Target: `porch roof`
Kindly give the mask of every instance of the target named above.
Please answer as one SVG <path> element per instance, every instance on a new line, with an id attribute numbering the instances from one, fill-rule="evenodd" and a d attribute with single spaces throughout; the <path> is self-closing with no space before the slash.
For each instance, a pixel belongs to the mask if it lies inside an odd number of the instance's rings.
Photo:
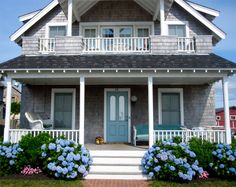
<path id="1" fill-rule="evenodd" d="M 111 55 L 82 55 L 60 56 L 53 55 L 47 56 L 43 55 L 39 56 L 19 56 L 15 58 L 0 64 L 0 71 L 19 70 L 41 70 L 74 69 L 138 69 L 190 69 L 188 70 L 195 69 L 222 70 L 230 70 L 231 74 L 236 68 L 236 64 L 215 54 L 203 55 L 139 55 Z"/>

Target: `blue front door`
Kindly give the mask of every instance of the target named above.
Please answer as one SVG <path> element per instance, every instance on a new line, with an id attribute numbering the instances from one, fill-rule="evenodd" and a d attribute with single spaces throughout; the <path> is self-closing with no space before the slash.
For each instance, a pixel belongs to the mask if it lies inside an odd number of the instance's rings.
<path id="1" fill-rule="evenodd" d="M 111 142 L 115 143 L 120 142 L 128 142 L 128 92 L 124 91 L 110 91 L 108 92 L 107 93 L 107 112 L 107 120 L 106 118 L 107 124 L 107 142 Z"/>

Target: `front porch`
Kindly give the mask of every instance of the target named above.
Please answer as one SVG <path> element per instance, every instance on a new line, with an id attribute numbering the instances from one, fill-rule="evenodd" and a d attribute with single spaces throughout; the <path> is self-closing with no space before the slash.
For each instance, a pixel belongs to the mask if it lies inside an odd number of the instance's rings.
<path id="1" fill-rule="evenodd" d="M 5 141 L 18 142 L 23 135 L 30 133 L 34 136 L 40 133 L 45 132 L 50 134 L 54 137 L 64 136 L 69 139 L 81 144 L 94 143 L 96 137 L 102 136 L 107 143 L 116 143 L 123 142 L 132 144 L 134 135 L 133 131 L 133 127 L 139 124 L 148 125 L 148 141 L 150 146 L 157 140 L 167 140 L 177 136 L 182 137 L 182 142 L 187 142 L 193 137 L 201 138 L 212 142 L 221 143 L 229 143 L 231 136 L 226 133 L 229 129 L 212 129 L 215 125 L 214 108 L 214 92 L 211 83 L 219 79 L 219 72 L 193 71 L 168 71 L 137 70 L 133 71 L 115 70 L 100 70 L 102 71 L 82 70 L 73 72 L 64 70 L 60 71 L 35 72 L 28 70 L 27 75 L 23 71 L 12 74 L 12 79 L 8 79 L 8 87 L 11 87 L 13 78 L 25 84 L 23 88 L 24 99 L 22 100 L 21 117 L 21 129 L 10 129 L 6 120 L 4 139 Z M 72 104 L 71 117 L 70 121 L 71 125 L 61 126 L 56 123 L 55 112 L 55 93 L 71 93 L 67 91 L 72 90 Z M 24 112 L 33 112 L 43 114 L 50 117 L 54 124 L 54 130 L 30 129 L 24 116 Z M 168 123 L 186 127 L 182 130 L 155 130 L 154 126 L 158 124 L 169 124 Z M 224 78 L 223 84 L 224 92 L 225 109 L 227 114 L 227 80 Z M 121 136 L 115 138 L 110 136 L 117 130 L 126 137 L 123 140 Z M 173 99 L 176 102 L 169 104 L 172 106 L 177 106 L 177 108 L 165 108 Z M 199 126 L 204 127 L 204 129 L 191 129 Z M 8 102 L 7 107 L 8 111 L 10 106 Z M 114 104 L 113 99 L 118 99 Z M 30 74 L 31 79 L 27 78 Z"/>

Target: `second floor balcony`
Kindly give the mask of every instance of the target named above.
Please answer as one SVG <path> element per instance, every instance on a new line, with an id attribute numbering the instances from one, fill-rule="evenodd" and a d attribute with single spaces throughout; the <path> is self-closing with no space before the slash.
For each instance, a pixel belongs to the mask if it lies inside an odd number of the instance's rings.
<path id="1" fill-rule="evenodd" d="M 186 54 L 190 53 L 203 54 L 210 53 L 212 49 L 212 43 L 211 45 L 212 36 L 181 37 L 173 36 L 164 36 L 154 35 L 156 36 L 142 37 L 96 37 L 90 38 L 79 36 L 63 36 L 52 38 L 23 37 L 23 54 L 28 55 L 53 54 L 83 54 L 81 53 L 89 54 L 98 53 L 105 54 L 133 53 L 158 54 Z"/>

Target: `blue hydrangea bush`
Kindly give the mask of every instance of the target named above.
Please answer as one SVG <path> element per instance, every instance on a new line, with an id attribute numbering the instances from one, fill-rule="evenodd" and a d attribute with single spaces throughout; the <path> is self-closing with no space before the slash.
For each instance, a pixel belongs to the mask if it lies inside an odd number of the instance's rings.
<path id="1" fill-rule="evenodd" d="M 43 169 L 51 176 L 62 179 L 68 179 L 68 180 L 85 177 L 88 174 L 91 163 L 92 165 L 92 160 L 89 151 L 84 147 L 83 147 L 72 141 L 67 140 L 63 139 L 56 139 L 58 140 L 54 140 L 47 144 L 43 144 L 41 147 L 42 152 L 41 154 L 43 161 L 44 159 L 43 165 Z"/>
<path id="2" fill-rule="evenodd" d="M 1 145 L 0 143 L 0 176 L 5 176 L 11 174 L 18 173 L 20 170 L 21 169 L 18 163 L 20 156 L 20 155 L 23 151 L 19 146 L 18 144 L 6 144 L 2 143 Z"/>
<path id="3" fill-rule="evenodd" d="M 142 160 L 142 164 L 144 173 L 148 174 L 149 178 L 170 181 L 186 182 L 191 181 L 195 178 L 199 177 L 203 172 L 203 168 L 199 166 L 199 162 L 196 159 L 196 154 L 192 151 L 190 149 L 188 145 L 183 143 L 179 143 L 179 144 L 168 141 L 163 141 L 165 142 L 155 144 L 146 152 Z"/>
<path id="4" fill-rule="evenodd" d="M 218 144 L 217 146 L 216 144 L 216 149 L 212 152 L 213 158 L 212 162 L 209 165 L 213 174 L 219 177 L 228 178 L 236 178 L 236 149 L 233 149 L 231 145 L 223 144 Z"/>

